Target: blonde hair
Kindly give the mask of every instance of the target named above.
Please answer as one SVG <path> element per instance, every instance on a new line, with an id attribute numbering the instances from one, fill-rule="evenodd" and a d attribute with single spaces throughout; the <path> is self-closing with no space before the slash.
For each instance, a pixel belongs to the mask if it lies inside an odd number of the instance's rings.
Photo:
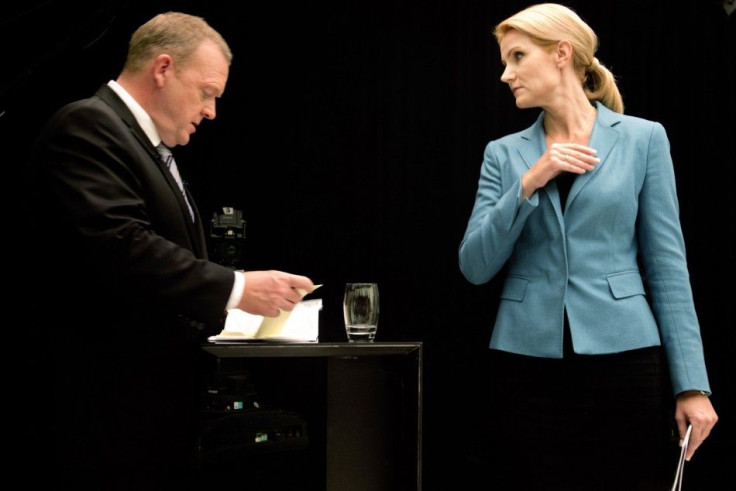
<path id="1" fill-rule="evenodd" d="M 143 69 L 146 63 L 160 54 L 169 54 L 176 60 L 178 67 L 186 66 L 195 50 L 206 40 L 211 41 L 217 45 L 227 60 L 228 66 L 232 61 L 232 53 L 227 43 L 221 35 L 206 22 L 203 18 L 178 12 L 168 12 L 157 15 L 142 25 L 132 34 L 124 67 L 124 71 L 135 73 Z"/>
<path id="2" fill-rule="evenodd" d="M 561 41 L 569 41 L 573 48 L 573 68 L 578 75 L 588 100 L 598 100 L 613 111 L 620 113 L 624 112 L 623 100 L 612 72 L 598 61 L 595 55 L 599 45 L 598 37 L 589 25 L 584 22 L 574 11 L 565 6 L 553 3 L 544 3 L 531 6 L 513 15 L 500 23 L 494 28 L 493 33 L 499 45 L 507 31 L 514 29 L 528 35 L 536 44 L 549 49 Z"/>

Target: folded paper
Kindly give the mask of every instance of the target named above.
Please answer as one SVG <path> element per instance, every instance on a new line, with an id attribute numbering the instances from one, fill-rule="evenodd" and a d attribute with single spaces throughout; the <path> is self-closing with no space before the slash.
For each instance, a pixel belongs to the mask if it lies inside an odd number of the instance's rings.
<path id="1" fill-rule="evenodd" d="M 211 336 L 208 340 L 212 342 L 265 341 L 298 343 L 305 342 L 317 342 L 319 337 L 319 312 L 322 308 L 322 299 L 301 300 L 291 311 L 281 311 L 277 317 L 267 317 L 251 314 L 239 309 L 232 309 L 228 311 L 224 328 L 218 336 Z M 307 293 L 303 290 L 299 290 L 303 297 Z"/>

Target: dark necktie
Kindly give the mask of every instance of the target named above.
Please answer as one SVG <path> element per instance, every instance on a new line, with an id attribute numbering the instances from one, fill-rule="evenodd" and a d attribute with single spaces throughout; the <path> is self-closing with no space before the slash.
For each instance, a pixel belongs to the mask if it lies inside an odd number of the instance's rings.
<path id="1" fill-rule="evenodd" d="M 157 149 L 167 167 L 177 183 L 189 210 L 192 221 L 195 221 L 195 216 L 192 208 L 187 198 L 182 179 L 179 173 L 178 168 L 172 153 L 168 147 L 167 147 L 161 142 L 157 147 Z"/>

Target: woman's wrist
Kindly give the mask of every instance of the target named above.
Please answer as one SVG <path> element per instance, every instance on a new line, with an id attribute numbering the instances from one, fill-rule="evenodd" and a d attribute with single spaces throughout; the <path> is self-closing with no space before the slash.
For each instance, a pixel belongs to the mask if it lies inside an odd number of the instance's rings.
<path id="1" fill-rule="evenodd" d="M 693 396 L 698 395 L 709 397 L 710 394 L 708 392 L 701 390 L 688 390 L 684 391 L 677 395 Z"/>

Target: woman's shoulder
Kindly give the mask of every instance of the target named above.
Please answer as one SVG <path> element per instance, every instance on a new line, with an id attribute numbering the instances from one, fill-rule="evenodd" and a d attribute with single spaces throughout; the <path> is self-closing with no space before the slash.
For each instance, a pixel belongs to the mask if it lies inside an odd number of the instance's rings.
<path id="1" fill-rule="evenodd" d="M 543 112 L 540 112 L 532 124 L 520 130 L 500 136 L 489 141 L 486 145 L 510 146 L 514 147 L 525 144 L 525 143 L 539 138 L 543 138 L 544 131 L 543 122 Z"/>
<path id="2" fill-rule="evenodd" d="M 624 127 L 639 128 L 637 129 L 652 128 L 658 126 L 663 126 L 658 121 L 635 115 L 618 113 L 597 102 L 598 114 L 598 121 L 608 126 L 616 126 L 623 125 Z"/>

